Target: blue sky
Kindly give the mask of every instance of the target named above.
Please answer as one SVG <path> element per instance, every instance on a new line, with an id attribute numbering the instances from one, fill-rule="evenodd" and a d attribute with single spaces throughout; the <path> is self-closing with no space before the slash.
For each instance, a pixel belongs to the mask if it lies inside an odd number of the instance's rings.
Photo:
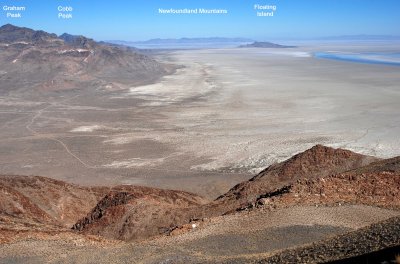
<path id="1" fill-rule="evenodd" d="M 246 37 L 259 40 L 308 38 L 330 36 L 367 34 L 372 35 L 393 35 L 400 36 L 400 0 L 259 0 L 120 0 L 109 1 L 103 0 L 91 1 L 87 0 L 0 0 L 1 8 L 5 5 L 23 5 L 27 7 L 22 19 L 5 19 L 5 11 L 1 10 L 0 24 L 12 23 L 16 25 L 29 27 L 59 34 L 66 32 L 73 34 L 80 34 L 100 40 L 144 40 L 154 38 L 207 37 L 215 36 L 226 37 Z M 158 8 L 173 9 L 191 8 L 226 9 L 230 12 L 226 15 L 166 15 L 158 14 Z M 277 9 L 273 17 L 257 17 L 253 4 L 265 4 L 276 5 Z M 57 18 L 57 9 L 58 5 L 74 7 L 72 20 L 62 20 Z"/>

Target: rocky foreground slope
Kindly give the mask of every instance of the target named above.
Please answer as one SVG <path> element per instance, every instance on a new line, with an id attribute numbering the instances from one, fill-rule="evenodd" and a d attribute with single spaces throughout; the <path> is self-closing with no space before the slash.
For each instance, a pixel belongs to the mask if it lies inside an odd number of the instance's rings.
<path id="1" fill-rule="evenodd" d="M 82 187 L 41 177 L 7 176 L 0 176 L 0 239 L 5 243 L 15 243 L 24 239 L 20 232 L 47 234 L 57 234 L 62 233 L 87 238 L 94 235 L 109 239 L 139 242 L 150 238 L 165 239 L 166 243 L 181 239 L 208 249 L 211 255 L 204 258 L 188 258 L 187 262 L 224 262 L 228 259 L 234 260 L 236 256 L 226 256 L 213 259 L 213 255 L 224 252 L 223 245 L 228 245 L 231 239 L 240 239 L 235 244 L 241 245 L 236 261 L 257 261 L 266 258 L 276 246 L 266 248 L 248 244 L 265 239 L 270 239 L 270 235 L 290 229 L 298 235 L 300 240 L 294 244 L 283 242 L 279 248 L 300 245 L 331 235 L 345 232 L 349 228 L 354 229 L 395 215 L 400 209 L 400 157 L 382 160 L 373 157 L 357 154 L 350 151 L 318 145 L 281 163 L 272 165 L 250 180 L 237 185 L 216 200 L 210 202 L 196 195 L 185 192 L 165 190 L 136 186 L 96 187 Z M 286 210 L 285 221 L 293 223 L 281 227 L 267 226 L 273 215 Z M 369 250 L 381 249 L 387 246 L 400 246 L 400 241 L 396 237 L 385 235 L 391 245 L 377 242 Z M 362 210 L 379 215 L 378 210 L 384 210 L 381 217 L 373 217 L 363 224 Z M 330 213 L 324 212 L 330 208 L 335 212 L 334 225 L 329 224 L 334 220 L 328 220 Z M 247 226 L 260 226 L 262 231 L 243 231 Z M 355 223 L 349 224 L 340 215 L 344 213 Z M 306 211 L 309 221 L 298 222 Z M 361 233 L 352 243 L 356 243 L 359 236 L 368 241 L 368 236 Z M 216 241 L 220 241 L 220 252 L 215 252 L 219 244 L 209 248 Z M 390 234 L 391 224 L 387 224 L 385 234 Z M 19 233 L 17 241 L 9 238 Z M 212 227 L 220 222 L 220 229 Z M 315 223 L 307 228 L 306 222 Z M 295 219 L 291 219 L 290 214 L 297 215 Z M 246 252 L 252 254 L 242 259 Z M 318 212 L 325 216 L 319 219 Z M 146 247 L 139 250 L 147 253 Z M 343 254 L 339 256 L 346 257 L 352 254 Z M 352 250 L 354 256 L 359 251 Z M 352 206 L 365 206 L 352 209 Z M 365 254 L 368 248 L 359 253 Z M 333 260 L 333 257 L 320 260 Z M 190 251 L 195 249 L 187 245 Z M 176 261 L 170 263 L 188 263 Z M 305 256 L 295 255 L 301 259 Z M 259 234 L 266 234 L 264 238 Z"/>
<path id="2" fill-rule="evenodd" d="M 293 263 L 298 263 L 299 259 L 303 263 L 328 263 L 326 262 L 336 263 L 399 263 L 400 243 L 400 217 L 395 217 L 358 230 L 337 236 L 302 248 L 287 250 L 275 255 L 275 256 L 256 261 L 256 263 L 264 264 Z"/>
<path id="3" fill-rule="evenodd" d="M 138 234 L 139 230 L 154 228 L 159 229 L 151 231 L 153 235 L 160 234 L 167 234 L 181 226 L 196 220 L 232 213 L 255 204 L 264 195 L 277 190 L 290 183 L 306 177 L 312 179 L 357 168 L 378 159 L 371 157 L 365 156 L 345 150 L 328 148 L 318 145 L 284 162 L 271 166 L 253 178 L 232 188 L 229 192 L 212 202 L 199 206 L 189 207 L 172 211 L 167 207 L 158 208 L 155 204 L 150 208 L 145 208 L 134 199 L 131 199 L 127 202 L 110 206 L 104 209 L 104 216 L 98 219 L 96 210 L 92 211 L 87 217 L 81 220 L 74 228 L 88 234 L 97 234 L 112 238 L 127 240 L 134 240 L 143 236 Z M 152 217 L 143 217 L 149 213 Z M 116 213 L 120 217 L 113 217 Z M 147 228 L 142 225 L 147 224 Z"/>
<path id="4" fill-rule="evenodd" d="M 104 236 L 112 238 L 124 239 L 128 235 L 120 230 L 127 229 L 122 224 L 117 231 L 109 227 L 113 226 L 107 221 L 122 223 L 126 225 L 133 225 L 133 220 L 140 221 L 139 225 L 144 225 L 139 229 L 135 229 L 129 238 L 145 238 L 158 233 L 157 225 L 162 227 L 170 223 L 165 219 L 158 219 L 160 223 L 156 224 L 151 222 L 152 215 L 161 211 L 165 213 L 166 218 L 170 217 L 177 218 L 172 212 L 180 207 L 184 208 L 202 205 L 207 201 L 196 195 L 186 192 L 165 190 L 154 188 L 135 186 L 91 187 L 83 187 L 43 177 L 33 176 L 0 176 L 0 219 L 2 219 L 2 228 L 18 233 L 19 229 L 45 231 L 47 227 L 52 226 L 51 230 L 69 231 L 72 227 L 77 230 L 83 230 L 87 225 L 98 226 Z M 134 212 L 135 218 L 123 219 L 123 212 Z M 129 208 L 130 204 L 137 208 Z M 89 218 L 83 218 L 89 213 Z"/>

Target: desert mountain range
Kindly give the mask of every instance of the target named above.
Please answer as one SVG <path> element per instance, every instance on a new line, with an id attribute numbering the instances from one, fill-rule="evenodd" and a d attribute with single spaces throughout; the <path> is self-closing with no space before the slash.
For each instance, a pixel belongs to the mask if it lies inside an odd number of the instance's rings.
<path id="1" fill-rule="evenodd" d="M 40 92 L 90 88 L 99 86 L 105 89 L 120 89 L 128 85 L 143 84 L 153 81 L 171 71 L 170 66 L 161 64 L 153 59 L 130 48 L 104 43 L 100 43 L 82 36 L 75 36 L 68 34 L 58 35 L 21 27 L 17 27 L 9 24 L 0 27 L 0 58 L 1 64 L 0 71 L 8 73 L 0 76 L 3 88 L 7 86 L 7 90 L 1 89 L 1 94 L 15 93 L 19 89 L 23 89 L 25 83 L 31 83 L 31 87 Z"/>

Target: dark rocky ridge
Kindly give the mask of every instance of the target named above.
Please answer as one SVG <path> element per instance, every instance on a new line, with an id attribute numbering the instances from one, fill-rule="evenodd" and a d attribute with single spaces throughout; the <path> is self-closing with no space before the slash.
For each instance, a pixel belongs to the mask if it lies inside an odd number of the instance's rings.
<path id="1" fill-rule="evenodd" d="M 141 85 L 153 82 L 165 75 L 173 72 L 176 66 L 161 64 L 151 57 L 140 53 L 136 50 L 104 43 L 98 43 L 86 37 L 64 34 L 59 37 L 56 35 L 8 24 L 0 27 L 0 71 L 4 73 L 0 77 L 1 82 L 0 89 L 0 95 L 12 92 L 27 93 L 27 96 L 32 96 L 32 87 L 43 96 L 51 92 L 78 90 L 90 88 L 102 89 L 104 91 L 123 89 L 137 85 Z"/>
<path id="2" fill-rule="evenodd" d="M 64 42 L 76 47 L 87 48 L 93 47 L 97 43 L 92 39 L 90 39 L 80 35 L 73 35 L 66 33 L 63 34 L 58 37 L 63 40 L 64 40 Z"/>
<path id="3" fill-rule="evenodd" d="M 54 34 L 51 34 L 40 30 L 36 31 L 35 30 L 23 27 L 17 27 L 10 24 L 7 24 L 1 27 L 0 28 L 0 42 L 4 43 L 25 42 L 42 43 L 52 39 L 56 39 L 58 35 Z"/>
<path id="4" fill-rule="evenodd" d="M 117 186 L 109 193 L 104 198 L 100 200 L 94 209 L 76 223 L 72 228 L 87 234 L 95 234 L 110 238 L 129 241 L 142 239 L 163 234 L 173 228 L 188 223 L 195 213 L 207 201 L 196 195 L 179 191 L 162 190 L 154 188 L 139 187 Z"/>
<path id="5" fill-rule="evenodd" d="M 100 219 L 105 213 L 108 208 L 112 207 L 126 204 L 128 201 L 134 198 L 133 194 L 126 192 L 114 192 L 107 194 L 105 197 L 100 200 L 96 206 L 92 211 L 88 217 L 84 218 L 73 225 L 72 229 L 80 231 L 84 229 L 86 225 L 88 225 Z"/>

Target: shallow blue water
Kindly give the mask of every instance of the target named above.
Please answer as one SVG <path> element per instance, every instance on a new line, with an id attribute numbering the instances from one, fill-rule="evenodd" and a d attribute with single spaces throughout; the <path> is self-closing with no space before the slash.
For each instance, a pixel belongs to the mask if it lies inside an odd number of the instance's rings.
<path id="1" fill-rule="evenodd" d="M 352 53 L 339 53 L 319 52 L 314 53 L 314 57 L 318 58 L 338 60 L 343 61 L 360 63 L 371 64 L 379 64 L 396 66 L 400 66 L 400 53 L 358 53 L 360 54 Z"/>

